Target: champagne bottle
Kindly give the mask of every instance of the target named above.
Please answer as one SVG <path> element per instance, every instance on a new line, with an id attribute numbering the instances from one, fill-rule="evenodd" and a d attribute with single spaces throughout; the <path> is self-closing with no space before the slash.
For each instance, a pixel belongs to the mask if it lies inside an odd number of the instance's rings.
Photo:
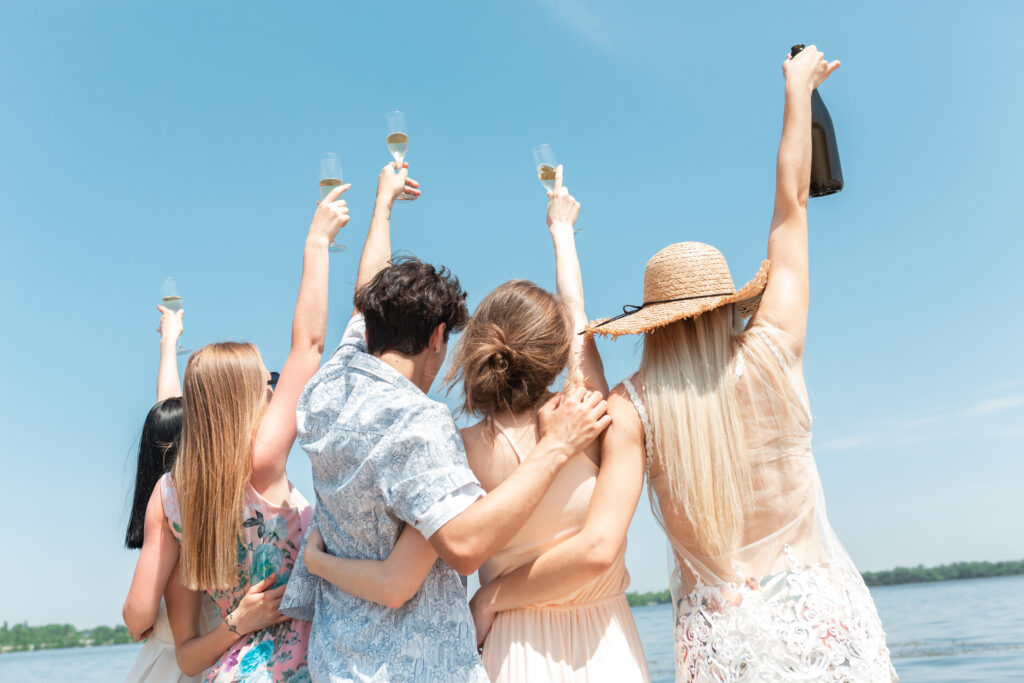
<path id="1" fill-rule="evenodd" d="M 844 188 L 844 183 L 834 129 L 830 115 L 816 88 L 812 94 L 811 102 L 812 124 L 812 156 L 810 180 L 810 197 L 819 197 L 839 192 Z M 791 47 L 791 56 L 795 57 L 806 46 L 799 44 Z"/>

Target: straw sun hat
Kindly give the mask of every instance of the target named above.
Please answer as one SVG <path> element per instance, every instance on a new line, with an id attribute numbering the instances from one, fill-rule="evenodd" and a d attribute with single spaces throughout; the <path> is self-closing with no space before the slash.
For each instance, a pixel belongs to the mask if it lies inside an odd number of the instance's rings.
<path id="1" fill-rule="evenodd" d="M 644 303 L 640 306 L 630 305 L 624 306 L 622 315 L 591 321 L 584 330 L 585 334 L 623 335 L 641 333 L 733 303 L 737 304 L 741 314 L 747 316 L 756 311 L 767 282 L 770 265 L 768 260 L 763 261 L 755 277 L 738 290 L 734 289 L 733 280 L 724 257 L 716 248 L 700 242 L 683 242 L 668 246 L 656 253 L 647 263 L 644 275 Z"/>

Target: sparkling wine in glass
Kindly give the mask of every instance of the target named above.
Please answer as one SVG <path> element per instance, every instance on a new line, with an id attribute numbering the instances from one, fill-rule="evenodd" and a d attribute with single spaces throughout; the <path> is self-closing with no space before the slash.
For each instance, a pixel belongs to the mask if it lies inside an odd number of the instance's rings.
<path id="1" fill-rule="evenodd" d="M 175 278 L 168 276 L 162 281 L 161 290 L 161 305 L 172 312 L 177 312 L 183 310 L 183 301 L 178 289 Z M 179 336 L 176 352 L 178 356 L 186 356 L 192 353 L 192 349 L 185 349 L 182 345 Z"/>
<path id="2" fill-rule="evenodd" d="M 400 170 L 409 147 L 409 139 L 407 126 L 403 112 L 396 110 L 386 114 L 387 137 L 386 141 L 387 147 L 396 164 L 396 169 Z M 415 197 L 404 193 L 398 199 L 409 200 Z"/>
<path id="3" fill-rule="evenodd" d="M 547 191 L 554 191 L 557 163 L 550 145 L 545 143 L 533 149 L 533 155 L 539 181 L 545 187 Z"/>
<path id="4" fill-rule="evenodd" d="M 533 156 L 535 165 L 537 169 L 537 176 L 540 182 L 545 188 L 549 192 L 554 190 L 558 163 L 555 158 L 553 151 L 550 145 L 546 143 L 533 149 Z M 574 228 L 574 233 L 577 234 L 582 230 L 578 228 Z"/>
<path id="5" fill-rule="evenodd" d="M 320 199 L 322 202 L 331 191 L 342 184 L 342 170 L 340 158 L 336 153 L 327 153 L 321 158 L 319 187 Z M 345 251 L 345 247 L 333 241 L 328 246 L 328 250 L 335 253 Z"/>

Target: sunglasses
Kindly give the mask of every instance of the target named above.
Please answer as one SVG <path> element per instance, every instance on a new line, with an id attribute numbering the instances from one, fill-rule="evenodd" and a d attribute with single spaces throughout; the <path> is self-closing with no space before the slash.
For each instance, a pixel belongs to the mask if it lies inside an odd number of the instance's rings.
<path id="1" fill-rule="evenodd" d="M 273 370 L 270 374 L 270 379 L 266 381 L 268 385 L 273 388 L 276 388 L 276 384 L 278 383 L 280 377 L 280 373 Z"/>

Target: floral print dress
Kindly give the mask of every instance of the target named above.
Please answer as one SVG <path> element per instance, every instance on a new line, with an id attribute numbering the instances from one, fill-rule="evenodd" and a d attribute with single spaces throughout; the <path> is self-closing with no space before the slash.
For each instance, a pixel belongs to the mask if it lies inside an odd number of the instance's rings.
<path id="1" fill-rule="evenodd" d="M 274 588 L 287 583 L 312 515 L 312 509 L 307 500 L 289 482 L 290 496 L 289 504 L 278 506 L 267 501 L 248 483 L 243 502 L 243 533 L 238 542 L 238 581 L 235 587 L 228 590 L 207 591 L 216 604 L 220 618 L 224 618 L 237 607 L 250 586 L 276 572 L 278 576 Z M 293 619 L 239 638 L 205 674 L 205 683 L 232 683 L 241 682 L 264 683 L 305 683 L 311 680 L 306 663 L 310 622 Z M 161 497 L 165 516 L 174 535 L 180 542 L 182 533 L 180 508 L 176 489 L 169 473 L 160 480 Z"/>

